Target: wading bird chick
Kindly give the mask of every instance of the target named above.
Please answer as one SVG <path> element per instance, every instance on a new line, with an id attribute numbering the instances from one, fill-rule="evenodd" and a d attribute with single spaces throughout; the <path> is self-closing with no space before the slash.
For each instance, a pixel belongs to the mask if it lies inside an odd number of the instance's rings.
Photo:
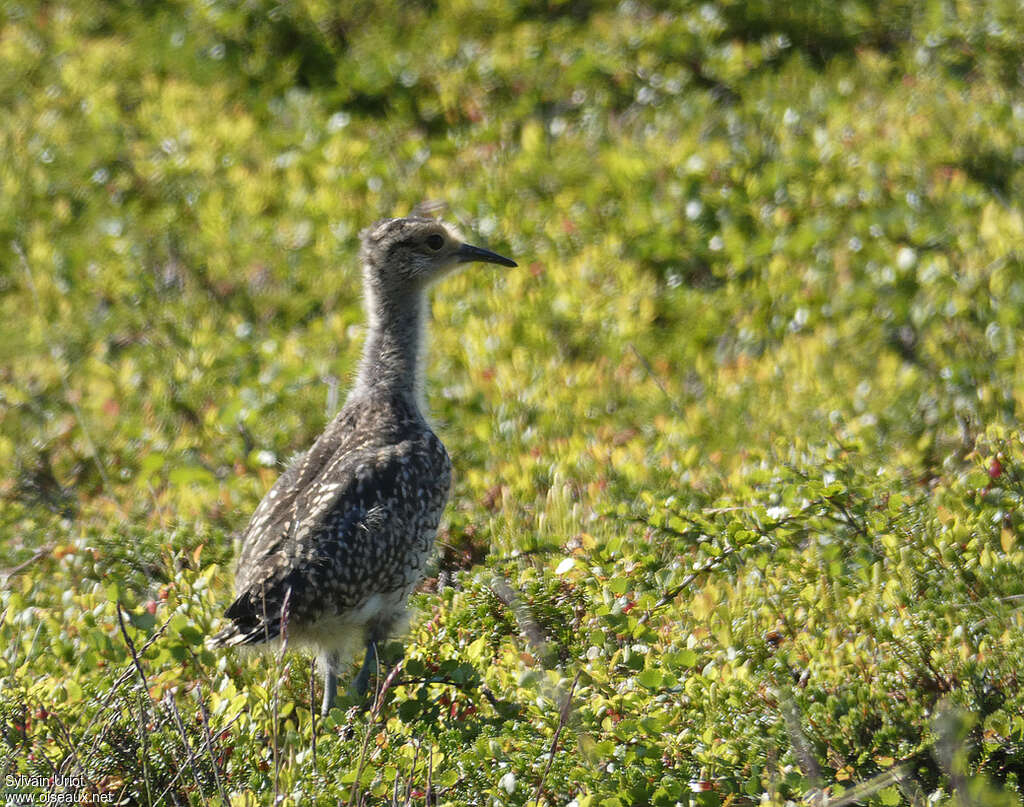
<path id="1" fill-rule="evenodd" d="M 402 623 L 407 598 L 421 578 L 449 492 L 452 465 L 445 449 L 424 418 L 422 396 L 427 288 L 430 284 L 464 263 L 480 261 L 516 267 L 515 262 L 490 251 L 463 243 L 448 226 L 432 218 L 408 217 L 382 221 L 361 233 L 364 301 L 369 328 L 356 379 L 343 408 L 309 450 L 294 461 L 260 503 L 244 533 L 236 575 L 236 598 L 225 613 L 231 623 L 212 638 L 215 644 L 228 647 L 277 641 L 284 623 L 289 645 L 313 647 L 326 676 L 322 713 L 327 714 L 336 696 L 338 664 L 365 642 L 365 660 L 351 687 L 354 694 L 363 695 L 377 663 L 377 645 Z"/>

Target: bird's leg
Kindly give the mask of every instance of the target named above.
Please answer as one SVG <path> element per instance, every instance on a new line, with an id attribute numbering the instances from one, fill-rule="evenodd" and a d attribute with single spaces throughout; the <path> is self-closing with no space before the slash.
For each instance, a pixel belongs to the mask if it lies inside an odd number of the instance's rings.
<path id="1" fill-rule="evenodd" d="M 379 675 L 380 669 L 380 663 L 378 653 L 378 645 L 382 643 L 389 634 L 394 624 L 394 616 L 383 618 L 377 622 L 371 624 L 367 633 L 366 643 L 367 647 L 363 665 L 350 687 L 349 693 L 353 698 L 360 699 L 365 697 L 371 675 Z"/>
<path id="2" fill-rule="evenodd" d="M 334 704 L 337 693 L 337 674 L 336 669 L 339 662 L 339 658 L 337 652 L 323 655 L 322 660 L 324 668 L 324 692 L 321 710 L 321 715 L 326 718 Z"/>
<path id="3" fill-rule="evenodd" d="M 367 649 L 363 665 L 350 687 L 350 694 L 357 699 L 363 698 L 367 692 L 370 675 L 377 673 L 378 662 L 376 633 L 371 633 L 367 641 Z"/>

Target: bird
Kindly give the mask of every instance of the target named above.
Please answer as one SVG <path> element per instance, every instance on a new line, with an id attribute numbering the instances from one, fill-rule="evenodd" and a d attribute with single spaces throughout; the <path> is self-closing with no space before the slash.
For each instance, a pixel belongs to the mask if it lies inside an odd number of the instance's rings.
<path id="1" fill-rule="evenodd" d="M 339 664 L 365 647 L 364 663 L 350 686 L 351 695 L 364 698 L 371 673 L 378 669 L 377 645 L 404 625 L 407 599 L 422 578 L 451 486 L 452 465 L 447 451 L 428 423 L 423 391 L 428 288 L 464 263 L 483 262 L 515 268 L 515 261 L 484 248 L 465 243 L 455 228 L 435 218 L 414 215 L 381 220 L 360 233 L 363 299 L 367 330 L 358 369 L 343 406 L 308 450 L 295 458 L 260 502 L 243 533 L 235 575 L 235 599 L 224 612 L 228 624 L 211 638 L 215 647 L 286 644 L 314 649 L 324 676 L 322 715 L 327 715 L 336 701 Z"/>

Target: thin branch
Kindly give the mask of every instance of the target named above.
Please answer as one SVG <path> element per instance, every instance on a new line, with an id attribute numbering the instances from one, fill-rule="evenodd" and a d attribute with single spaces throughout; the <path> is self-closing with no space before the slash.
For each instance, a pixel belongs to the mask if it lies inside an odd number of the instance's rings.
<path id="1" fill-rule="evenodd" d="M 654 370 L 649 362 L 639 351 L 633 343 L 629 343 L 629 347 L 646 371 L 651 379 L 653 380 L 665 397 L 673 411 L 680 417 L 685 417 L 685 413 L 673 397 L 669 393 L 663 381 Z"/>
<path id="2" fill-rule="evenodd" d="M 845 807 L 850 804 L 866 802 L 874 794 L 893 783 L 899 783 L 906 777 L 906 766 L 898 766 L 853 786 L 837 798 L 828 800 L 828 807 Z"/>
<path id="3" fill-rule="evenodd" d="M 671 603 L 700 576 L 720 565 L 727 558 L 739 550 L 734 547 L 729 547 L 718 556 L 690 574 L 680 583 L 668 591 L 649 609 L 639 618 L 639 624 L 644 626 L 655 612 Z"/>
<path id="4" fill-rule="evenodd" d="M 112 701 L 120 687 L 124 685 L 132 676 L 136 669 L 135 664 L 129 664 L 119 677 L 115 681 L 102 702 L 101 707 L 91 719 L 83 732 L 82 737 L 87 736 L 92 727 Z M 143 654 L 156 640 L 162 636 L 171 620 L 170 616 L 166 621 L 150 636 L 139 651 L 139 655 Z M 90 761 L 92 756 L 97 752 L 99 745 L 106 733 L 106 728 L 98 735 L 85 761 Z"/>
<path id="5" fill-rule="evenodd" d="M 525 606 L 521 604 L 515 592 L 505 579 L 496 576 L 490 584 L 490 588 L 497 598 L 510 609 L 521 631 L 531 646 L 536 656 L 543 658 L 548 654 L 548 643 L 542 629 L 532 617 Z"/>
<path id="6" fill-rule="evenodd" d="M 309 691 L 310 695 L 311 728 L 312 736 L 312 744 L 311 749 L 314 773 L 318 775 L 319 773 L 317 751 L 317 742 L 318 738 L 317 731 L 317 708 L 315 696 L 316 663 L 315 658 L 310 667 Z"/>
<path id="7" fill-rule="evenodd" d="M 153 804 L 159 804 L 171 790 L 181 777 L 188 762 L 187 760 L 180 763 L 174 775 L 168 784 L 164 789 L 157 797 Z M 240 712 L 220 730 L 223 731 L 229 729 L 241 716 Z"/>
<path id="8" fill-rule="evenodd" d="M 353 789 L 348 803 L 348 807 L 353 807 L 356 803 L 357 796 L 359 795 L 361 784 L 360 780 L 365 763 L 372 726 L 373 718 L 371 714 L 366 721 L 365 732 L 353 785 Z"/>
<path id="9" fill-rule="evenodd" d="M 78 764 L 79 772 L 82 776 L 94 789 L 98 789 L 98 785 L 89 776 L 81 760 L 77 755 L 77 751 L 74 745 L 74 741 L 69 731 L 64 723 L 56 712 L 51 710 L 48 718 L 54 721 L 62 734 L 67 745 L 69 752 L 58 768 L 57 773 L 61 776 L 64 772 L 65 762 L 74 759 Z"/>
<path id="10" fill-rule="evenodd" d="M 12 577 L 23 571 L 31 565 L 51 553 L 55 547 L 54 545 L 47 545 L 37 550 L 34 555 L 25 561 L 5 572 L 0 573 L 6 584 Z"/>
<path id="11" fill-rule="evenodd" d="M 188 761 L 192 771 L 194 779 L 202 801 L 205 806 L 208 803 L 206 799 L 203 786 L 199 776 L 198 767 L 191 746 L 172 693 L 168 691 L 164 699 L 167 703 L 175 724 L 179 732 L 188 757 Z"/>
<path id="12" fill-rule="evenodd" d="M 573 695 L 582 671 L 580 668 L 575 676 L 560 711 L 559 721 L 554 734 L 547 763 L 537 786 L 533 799 L 535 807 L 539 804 L 540 797 L 546 777 L 551 767 L 561 733 L 567 722 L 572 702 Z"/>
<path id="13" fill-rule="evenodd" d="M 446 676 L 438 675 L 434 676 L 403 677 L 396 684 L 404 687 L 413 684 L 438 684 L 444 686 L 450 686 L 464 693 L 480 692 L 495 710 L 499 710 L 502 704 L 486 684 L 476 685 L 472 682 L 460 682 Z"/>
<path id="14" fill-rule="evenodd" d="M 288 671 L 290 665 L 281 666 L 287 646 L 288 636 L 287 632 L 288 626 L 289 609 L 292 590 L 290 586 L 286 590 L 281 607 L 279 628 L 280 646 L 274 665 L 274 681 L 272 711 L 272 725 L 274 776 L 274 803 L 277 804 L 280 797 L 280 779 L 281 759 L 279 743 L 279 703 L 280 689 L 284 673 Z M 266 604 L 264 597 L 264 612 Z"/>
<path id="15" fill-rule="evenodd" d="M 436 798 L 433 789 L 433 780 L 432 776 L 433 772 L 433 744 L 432 740 L 428 740 L 429 744 L 428 749 L 428 772 L 427 777 L 426 800 L 426 804 L 436 803 Z"/>
<path id="16" fill-rule="evenodd" d="M 215 782 L 225 805 L 229 804 L 230 802 L 219 774 L 219 767 L 215 758 L 213 747 L 208 715 L 203 698 L 201 682 L 196 681 L 197 688 L 196 693 L 204 730 L 206 748 L 209 756 L 214 776 Z"/>
<path id="17" fill-rule="evenodd" d="M 414 755 L 408 775 L 406 779 L 404 797 L 405 806 L 411 804 L 411 797 L 414 777 L 416 766 L 418 762 L 421 746 L 421 742 L 414 739 Z"/>
<path id="18" fill-rule="evenodd" d="M 148 683 L 133 641 L 127 631 L 123 616 L 123 607 L 119 600 L 116 604 L 116 609 L 120 630 L 131 655 L 134 667 L 138 674 L 144 689 L 148 694 L 149 690 Z"/>
<path id="19" fill-rule="evenodd" d="M 399 807 L 399 796 L 400 772 L 396 766 L 392 789 L 392 798 L 390 807 Z"/>
<path id="20" fill-rule="evenodd" d="M 146 702 L 151 699 L 148 683 L 133 641 L 127 631 L 123 616 L 123 608 L 119 599 L 115 605 L 121 632 L 132 658 L 134 666 L 139 676 L 143 690 L 139 695 L 140 712 L 139 717 L 139 732 L 142 749 L 143 779 L 146 789 L 147 796 L 152 803 L 148 770 L 148 735 L 146 729 L 147 715 Z"/>
<path id="21" fill-rule="evenodd" d="M 400 659 L 391 670 L 385 679 L 381 681 L 379 666 L 380 663 L 379 656 L 375 651 L 374 655 L 377 666 L 376 679 L 378 683 L 374 702 L 371 708 L 371 713 L 375 719 L 383 707 L 384 697 L 392 686 L 403 666 L 404 660 Z"/>
<path id="22" fill-rule="evenodd" d="M 813 803 L 821 807 L 823 800 L 822 780 L 820 766 L 814 756 L 801 724 L 801 715 L 798 705 L 788 687 L 779 687 L 780 709 L 789 737 L 791 745 L 803 772 L 812 786 Z"/>

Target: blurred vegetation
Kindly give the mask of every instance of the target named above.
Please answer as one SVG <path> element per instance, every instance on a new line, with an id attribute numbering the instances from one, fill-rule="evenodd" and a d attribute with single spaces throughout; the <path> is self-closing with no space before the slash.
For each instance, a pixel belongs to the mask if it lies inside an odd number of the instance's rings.
<path id="1" fill-rule="evenodd" d="M 4 3 L 0 4 L 0 402 L 0 720 L 2 773 L 84 776 L 84 788 L 135 804 L 476 804 L 605 806 L 820 803 L 1018 805 L 1024 770 L 1024 541 L 1024 448 L 1018 426 L 1024 404 L 1024 22 L 1017 2 L 716 2 L 200 0 Z M 437 198 L 477 241 L 518 258 L 519 271 L 468 270 L 435 289 L 428 401 L 458 474 L 434 573 L 417 596 L 403 663 L 376 707 L 311 722 L 308 657 L 241 657 L 203 647 L 231 596 L 232 539 L 290 455 L 311 443 L 345 389 L 363 335 L 355 261 L 359 228 Z"/>

